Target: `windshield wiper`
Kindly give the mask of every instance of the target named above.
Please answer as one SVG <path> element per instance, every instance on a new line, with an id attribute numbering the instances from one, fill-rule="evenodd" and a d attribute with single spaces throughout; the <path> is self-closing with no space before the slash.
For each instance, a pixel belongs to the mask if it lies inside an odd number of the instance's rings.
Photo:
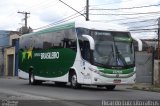
<path id="1" fill-rule="evenodd" d="M 116 55 L 117 59 L 116 57 L 118 63 L 119 62 L 121 62 L 118 60 L 121 60 L 124 66 L 127 65 L 127 64 L 124 58 L 120 53 L 116 44 L 115 46 Z M 119 64 L 120 64 L 121 63 L 119 63 Z"/>

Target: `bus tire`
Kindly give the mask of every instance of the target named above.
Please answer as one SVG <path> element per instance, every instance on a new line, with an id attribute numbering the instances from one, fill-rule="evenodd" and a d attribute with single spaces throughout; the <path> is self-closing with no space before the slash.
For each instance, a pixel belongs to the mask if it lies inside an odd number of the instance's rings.
<path id="1" fill-rule="evenodd" d="M 105 85 L 106 89 L 111 91 L 115 89 L 116 85 L 106 85 L 106 87 Z"/>
<path id="2" fill-rule="evenodd" d="M 30 71 L 29 74 L 29 85 L 34 85 L 35 83 L 35 79 L 32 71 Z"/>
<path id="3" fill-rule="evenodd" d="M 75 89 L 77 89 L 81 87 L 80 83 L 79 85 L 77 81 L 77 77 L 76 73 L 73 73 L 71 76 L 71 80 L 70 78 L 71 83 L 71 87 Z"/>
<path id="4" fill-rule="evenodd" d="M 35 80 L 35 77 L 32 71 L 30 71 L 29 74 L 29 85 L 38 85 L 42 84 L 42 81 L 38 80 Z"/>

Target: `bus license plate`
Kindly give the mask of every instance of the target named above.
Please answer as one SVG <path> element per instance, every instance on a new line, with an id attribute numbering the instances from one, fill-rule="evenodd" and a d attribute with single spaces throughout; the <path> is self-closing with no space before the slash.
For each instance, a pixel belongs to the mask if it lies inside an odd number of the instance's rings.
<path id="1" fill-rule="evenodd" d="M 117 84 L 121 83 L 121 79 L 115 79 L 114 78 L 113 83 L 119 83 Z"/>

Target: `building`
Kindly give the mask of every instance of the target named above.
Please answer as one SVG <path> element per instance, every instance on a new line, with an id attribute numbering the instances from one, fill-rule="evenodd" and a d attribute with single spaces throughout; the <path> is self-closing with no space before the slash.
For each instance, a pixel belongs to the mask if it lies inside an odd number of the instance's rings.
<path id="1" fill-rule="evenodd" d="M 18 74 L 18 53 L 19 37 L 19 33 L 15 31 L 10 31 L 0 30 L 0 76 L 17 76 Z"/>

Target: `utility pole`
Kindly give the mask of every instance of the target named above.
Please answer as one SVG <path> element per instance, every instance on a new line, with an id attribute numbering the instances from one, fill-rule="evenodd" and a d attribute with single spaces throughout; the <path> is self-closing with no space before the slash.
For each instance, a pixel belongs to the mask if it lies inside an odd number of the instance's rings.
<path id="1" fill-rule="evenodd" d="M 89 0 L 86 0 L 86 15 L 83 14 L 78 11 L 66 3 L 61 0 L 59 0 L 59 1 L 67 6 L 78 13 L 84 17 L 85 17 L 86 21 L 89 21 Z"/>
<path id="2" fill-rule="evenodd" d="M 16 12 L 18 13 L 26 15 L 25 16 L 24 21 L 25 19 L 25 28 L 27 28 L 27 20 L 28 16 L 27 15 L 31 13 L 25 12 Z"/>
<path id="3" fill-rule="evenodd" d="M 160 37 L 160 18 L 158 18 L 158 49 L 157 47 L 158 51 L 157 49 L 158 57 L 158 61 L 160 58 L 160 41 L 159 43 Z"/>
<path id="4" fill-rule="evenodd" d="M 86 0 L 86 21 L 89 21 L 89 0 Z"/>
<path id="5" fill-rule="evenodd" d="M 159 62 L 160 56 L 160 18 L 158 18 L 158 46 L 157 51 L 158 55 L 157 53 L 158 57 L 158 73 L 159 79 L 158 77 L 159 81 L 158 82 L 160 86 L 160 60 Z"/>
<path id="6" fill-rule="evenodd" d="M 81 13 L 66 3 L 61 0 L 59 0 L 60 2 L 67 6 L 81 15 L 86 18 L 84 14 Z"/>

